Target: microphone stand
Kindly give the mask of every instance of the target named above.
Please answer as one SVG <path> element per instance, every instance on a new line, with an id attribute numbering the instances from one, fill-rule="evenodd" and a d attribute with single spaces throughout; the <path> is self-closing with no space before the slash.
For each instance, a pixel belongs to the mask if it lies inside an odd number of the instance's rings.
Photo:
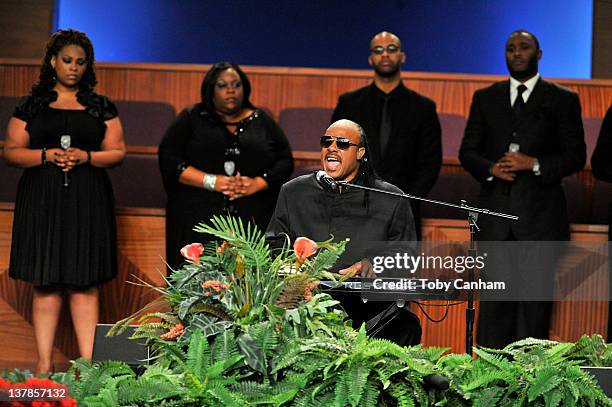
<path id="1" fill-rule="evenodd" d="M 482 214 L 490 216 L 494 216 L 515 221 L 519 219 L 518 216 L 497 212 L 491 211 L 487 209 L 469 206 L 465 200 L 461 200 L 459 205 L 447 202 L 420 197 L 404 193 L 393 192 L 351 183 L 347 181 L 334 181 L 338 186 L 347 186 L 359 189 L 396 196 L 407 199 L 412 199 L 437 205 L 455 208 L 467 212 L 467 218 L 470 229 L 470 243 L 468 251 L 468 255 L 476 257 L 477 253 L 475 242 L 475 233 L 480 230 L 477 224 L 478 214 Z M 466 353 L 471 356 L 472 354 L 475 313 L 474 304 L 474 289 L 470 288 L 467 292 L 466 317 L 466 336 L 465 340 L 466 346 Z M 468 280 L 470 283 L 474 281 L 475 265 L 468 269 Z"/>

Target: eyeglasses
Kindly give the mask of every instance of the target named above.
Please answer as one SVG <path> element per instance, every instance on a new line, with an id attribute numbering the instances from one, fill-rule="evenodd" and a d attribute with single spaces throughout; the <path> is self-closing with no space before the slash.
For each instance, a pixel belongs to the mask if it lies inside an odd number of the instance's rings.
<path id="1" fill-rule="evenodd" d="M 351 146 L 360 147 L 360 144 L 351 143 L 349 139 L 345 138 L 341 138 L 324 135 L 320 139 L 320 143 L 322 148 L 326 148 L 330 147 L 335 140 L 337 147 L 341 150 L 347 150 Z"/>
<path id="2" fill-rule="evenodd" d="M 398 45 L 393 44 L 389 44 L 386 48 L 382 46 L 376 46 L 371 49 L 371 52 L 378 55 L 382 54 L 385 50 L 389 53 L 389 54 L 398 52 L 400 48 L 399 47 Z"/>

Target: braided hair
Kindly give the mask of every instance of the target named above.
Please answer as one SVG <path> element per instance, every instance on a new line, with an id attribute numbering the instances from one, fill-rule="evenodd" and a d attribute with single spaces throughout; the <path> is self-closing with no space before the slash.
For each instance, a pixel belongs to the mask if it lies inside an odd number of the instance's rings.
<path id="1" fill-rule="evenodd" d="M 378 177 L 375 170 L 372 166 L 366 134 L 362 126 L 352 121 L 358 131 L 360 138 L 360 147 L 365 147 L 365 154 L 359 160 L 360 163 L 358 173 L 358 177 L 362 177 L 365 186 L 370 187 L 374 187 L 374 180 Z M 365 189 L 363 204 L 366 209 L 366 213 L 369 213 L 369 191 Z"/>
<path id="2" fill-rule="evenodd" d="M 52 35 L 46 46 L 38 82 L 33 85 L 31 93 L 34 98 L 45 98 L 51 93 L 56 83 L 56 74 L 55 70 L 51 64 L 52 57 L 57 56 L 64 47 L 70 45 L 75 45 L 80 47 L 85 51 L 86 57 L 86 69 L 81 79 L 78 84 L 79 91 L 88 92 L 92 92 L 97 83 L 94 67 L 95 63 L 93 46 L 86 34 L 81 31 L 70 29 L 59 30 Z"/>

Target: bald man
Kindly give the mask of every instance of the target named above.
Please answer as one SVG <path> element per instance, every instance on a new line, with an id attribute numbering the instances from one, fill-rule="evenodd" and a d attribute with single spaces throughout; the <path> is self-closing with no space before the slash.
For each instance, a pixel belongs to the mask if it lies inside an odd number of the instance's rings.
<path id="1" fill-rule="evenodd" d="M 435 105 L 433 101 L 405 87 L 401 79 L 401 66 L 406 60 L 406 55 L 403 51 L 400 40 L 394 33 L 382 32 L 373 37 L 370 43 L 370 53 L 368 61 L 374 72 L 374 79 L 372 84 L 348 93 L 341 95 L 332 116 L 332 122 L 342 119 L 349 119 L 361 125 L 368 136 L 372 166 L 381 178 L 410 194 L 425 197 L 436 182 L 442 162 L 441 131 Z M 420 236 L 420 212 L 418 202 L 412 201 L 411 205 L 415 220 L 417 235 Z"/>
<path id="2" fill-rule="evenodd" d="M 267 236 L 287 234 L 293 242 L 297 237 L 303 236 L 321 242 L 333 237 L 335 241 L 350 239 L 336 267 L 342 274 L 348 273 L 353 275 L 372 276 L 371 265 L 367 258 L 373 242 L 391 241 L 396 242 L 414 242 L 416 238 L 411 208 L 406 200 L 395 196 L 371 193 L 360 189 L 345 187 L 335 190 L 318 181 L 315 173 L 295 178 L 282 186 L 273 216 L 267 229 Z M 369 166 L 369 157 L 365 134 L 360 126 L 350 120 L 341 120 L 332 124 L 321 138 L 321 162 L 326 173 L 337 181 L 344 181 L 394 192 L 401 192 L 398 188 L 376 177 Z M 392 340 L 402 345 L 419 344 L 421 333 L 420 324 L 417 317 L 405 308 L 398 310 L 395 303 L 371 301 L 364 304 L 359 296 L 339 299 L 357 330 L 362 323 L 388 311 L 390 315 L 398 314 L 377 336 Z"/>

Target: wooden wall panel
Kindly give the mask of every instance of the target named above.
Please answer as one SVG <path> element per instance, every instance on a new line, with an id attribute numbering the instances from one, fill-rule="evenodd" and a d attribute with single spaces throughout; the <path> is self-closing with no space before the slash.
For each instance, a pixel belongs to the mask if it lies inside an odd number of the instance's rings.
<path id="1" fill-rule="evenodd" d="M 134 313 L 159 296 L 157 292 L 141 285 L 140 280 L 156 286 L 164 286 L 165 267 L 163 260 L 165 248 L 165 222 L 164 211 L 147 209 L 137 210 L 118 210 L 117 222 L 118 226 L 118 261 L 119 273 L 118 278 L 100 287 L 100 323 L 113 323 Z M 0 203 L 0 325 L 17 328 L 0 330 L 0 342 L 11 344 L 19 343 L 25 335 L 31 338 L 20 354 L 9 354 L 0 349 L 0 370 L 5 367 L 34 368 L 36 356 L 33 336 L 31 303 L 33 291 L 31 285 L 8 277 L 8 270 L 13 212 L 12 204 Z M 71 322 L 68 307 L 64 306 L 55 342 L 56 354 L 55 360 L 57 365 L 64 367 L 68 359 L 73 359 L 79 356 L 78 349 Z"/>
<path id="2" fill-rule="evenodd" d="M 612 52 L 609 51 L 612 49 L 612 0 L 593 0 L 593 15 L 592 60 L 592 78 L 612 78 Z"/>
<path id="3" fill-rule="evenodd" d="M 21 58 L 40 58 L 51 33 L 52 27 L 52 20 L 55 2 L 54 0 L 1 0 L 0 5 L 0 27 L 2 27 L 2 35 L 0 35 L 0 57 Z"/>
<path id="4" fill-rule="evenodd" d="M 252 99 L 255 104 L 268 108 L 277 117 L 282 109 L 290 107 L 334 107 L 340 94 L 371 83 L 371 72 L 367 70 L 346 70 L 244 66 L 252 84 Z M 99 82 L 98 91 L 116 100 L 138 100 L 166 102 L 174 106 L 178 111 L 199 100 L 200 84 L 209 65 L 99 63 L 95 66 Z M 445 74 L 412 72 L 404 72 L 402 76 L 407 86 L 433 99 L 437 104 L 438 112 L 467 116 L 473 92 L 505 77 L 492 75 Z M 577 91 L 581 99 L 584 117 L 602 117 L 612 101 L 612 80 L 583 80 L 551 79 Z M 26 94 L 38 75 L 38 61 L 0 59 L 0 96 L 16 96 Z"/>

